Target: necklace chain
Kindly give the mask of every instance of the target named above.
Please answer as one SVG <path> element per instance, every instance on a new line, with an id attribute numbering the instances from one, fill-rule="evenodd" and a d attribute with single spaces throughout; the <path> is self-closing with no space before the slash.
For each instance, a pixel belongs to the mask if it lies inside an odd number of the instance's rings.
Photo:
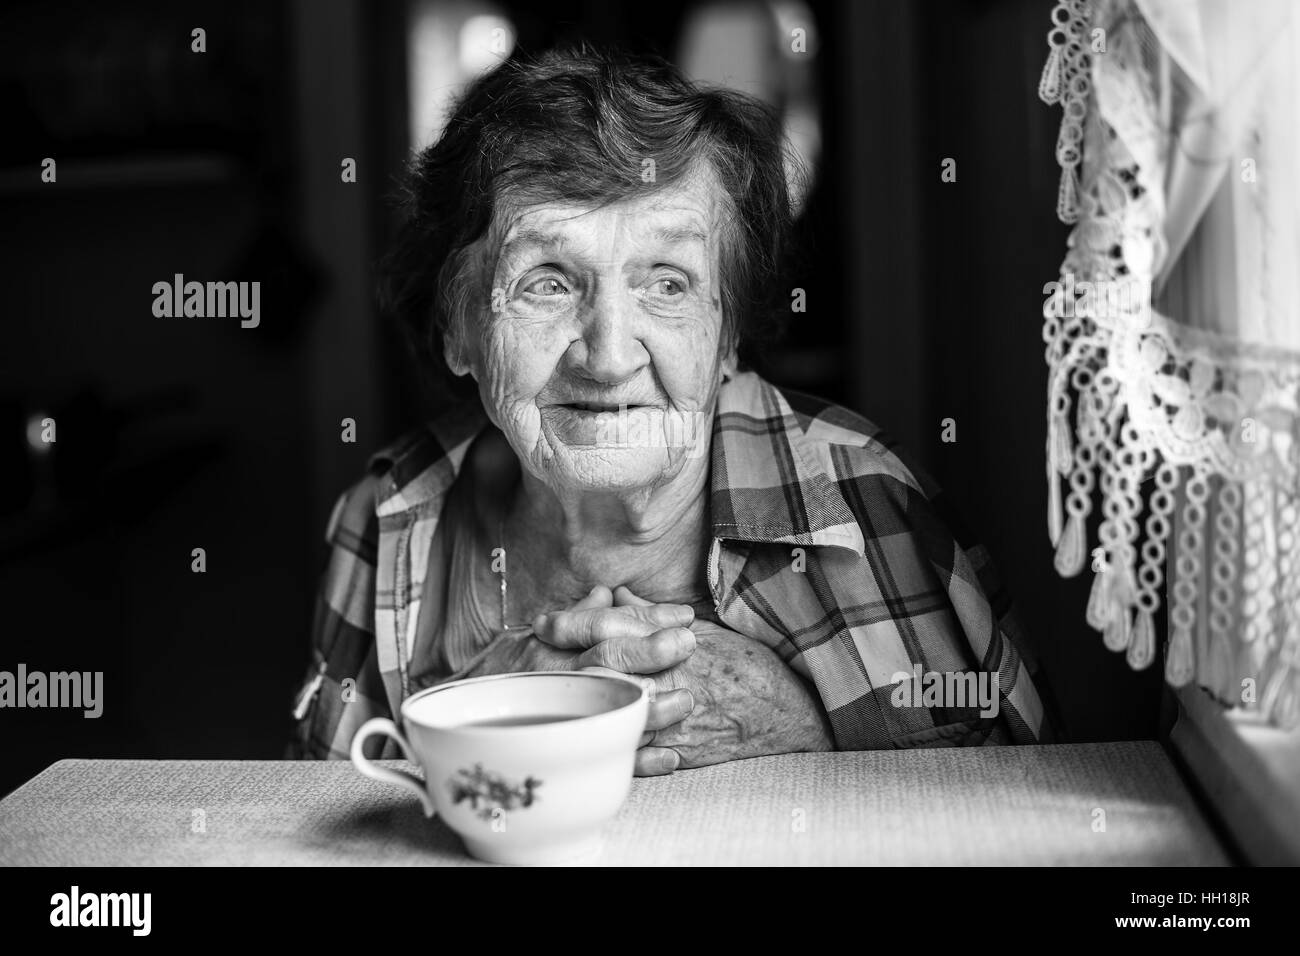
<path id="1" fill-rule="evenodd" d="M 523 630 L 532 627 L 527 624 L 518 624 L 512 625 L 507 623 L 508 593 L 508 576 L 507 572 L 509 560 L 506 546 L 504 530 L 504 518 L 500 518 L 498 526 L 498 537 L 502 560 L 500 575 L 500 626 L 503 631 Z"/>

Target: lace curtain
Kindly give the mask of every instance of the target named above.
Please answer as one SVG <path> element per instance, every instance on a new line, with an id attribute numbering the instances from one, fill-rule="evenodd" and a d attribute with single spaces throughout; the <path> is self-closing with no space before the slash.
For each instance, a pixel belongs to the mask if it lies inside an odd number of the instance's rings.
<path id="1" fill-rule="evenodd" d="M 1156 615 L 1163 600 L 1168 614 L 1165 679 L 1178 688 L 1195 680 L 1228 706 L 1257 710 L 1274 725 L 1300 727 L 1300 191 L 1300 5 L 1287 0 L 1063 0 L 1054 8 L 1039 96 L 1064 108 L 1056 155 L 1061 166 L 1058 216 L 1073 225 L 1059 279 L 1046 287 L 1043 332 L 1049 369 L 1048 424 L 1049 531 L 1061 575 L 1093 574 L 1086 621 L 1137 670 L 1156 660 Z"/>

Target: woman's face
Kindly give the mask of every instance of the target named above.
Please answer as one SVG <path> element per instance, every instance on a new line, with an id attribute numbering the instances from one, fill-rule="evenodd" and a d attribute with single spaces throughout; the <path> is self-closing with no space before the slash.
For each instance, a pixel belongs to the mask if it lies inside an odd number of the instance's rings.
<path id="1" fill-rule="evenodd" d="M 455 371 L 473 373 L 489 416 L 506 436 L 525 468 L 556 490 L 628 490 L 659 484 L 679 474 L 687 461 L 707 453 L 715 398 L 724 373 L 734 370 L 734 349 L 724 339 L 718 269 L 722 195 L 711 174 L 701 174 L 650 195 L 596 209 L 550 205 L 527 207 L 505 219 L 492 275 L 491 298 L 476 321 L 470 316 L 463 357 L 449 343 L 447 359 Z"/>

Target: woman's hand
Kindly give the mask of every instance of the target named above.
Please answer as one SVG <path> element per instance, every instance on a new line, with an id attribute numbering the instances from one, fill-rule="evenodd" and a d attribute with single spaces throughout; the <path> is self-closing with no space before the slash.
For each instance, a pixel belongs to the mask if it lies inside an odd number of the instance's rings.
<path id="1" fill-rule="evenodd" d="M 696 637 L 689 627 L 694 618 L 693 609 L 684 605 L 639 603 L 615 607 L 612 591 L 599 585 L 570 609 L 539 616 L 533 623 L 534 634 L 501 635 L 456 678 L 548 670 L 591 670 L 612 672 L 649 680 L 652 694 L 642 746 L 657 732 L 678 723 L 693 710 L 693 697 L 689 689 L 668 687 L 650 678 L 679 666 L 695 652 Z M 677 753 L 643 746 L 637 753 L 636 772 L 639 776 L 666 773 L 677 768 Z"/>
<path id="2" fill-rule="evenodd" d="M 641 677 L 648 682 L 651 698 L 645 731 L 636 756 L 635 773 L 640 776 L 671 773 L 681 761 L 676 751 L 648 745 L 659 731 L 679 724 L 694 708 L 694 697 L 687 687 L 673 687 L 663 676 L 686 662 L 696 649 L 697 639 L 689 626 L 695 617 L 689 605 L 655 604 L 638 599 L 615 605 L 614 595 L 607 587 L 597 586 L 588 596 L 568 610 L 540 616 L 533 625 L 535 635 L 553 653 L 576 655 L 570 659 L 578 668 Z"/>
<path id="3" fill-rule="evenodd" d="M 600 586 L 568 610 L 541 616 L 534 623 L 534 634 L 501 637 L 467 676 L 520 671 L 583 669 L 608 670 L 653 681 L 654 688 L 644 736 L 636 758 L 636 775 L 654 775 L 754 756 L 783 753 L 834 750 L 833 739 L 821 705 L 799 677 L 767 646 L 712 622 L 695 620 L 689 605 L 652 604 L 620 586 L 616 591 Z"/>
<path id="4" fill-rule="evenodd" d="M 747 757 L 792 752 L 833 751 L 833 737 L 819 701 L 802 679 L 767 646 L 712 622 L 700 620 L 691 625 L 697 639 L 696 650 L 685 661 L 654 676 L 659 696 L 689 689 L 695 705 L 681 720 L 662 727 L 638 753 L 638 767 L 660 765 L 669 769 L 698 767 Z M 621 586 L 614 593 L 615 607 L 656 608 Z"/>

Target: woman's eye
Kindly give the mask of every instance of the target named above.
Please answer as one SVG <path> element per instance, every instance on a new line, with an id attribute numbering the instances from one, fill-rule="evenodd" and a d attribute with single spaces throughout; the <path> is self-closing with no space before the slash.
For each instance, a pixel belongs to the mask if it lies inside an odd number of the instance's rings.
<path id="1" fill-rule="evenodd" d="M 675 297 L 684 293 L 684 288 L 681 282 L 675 279 L 669 278 L 663 278 L 655 281 L 651 286 L 652 290 L 657 294 L 668 297 Z"/>
<path id="2" fill-rule="evenodd" d="M 530 294 L 542 296 L 554 296 L 561 295 L 568 291 L 561 281 L 553 277 L 546 277 L 535 280 L 524 287 L 523 291 Z"/>

